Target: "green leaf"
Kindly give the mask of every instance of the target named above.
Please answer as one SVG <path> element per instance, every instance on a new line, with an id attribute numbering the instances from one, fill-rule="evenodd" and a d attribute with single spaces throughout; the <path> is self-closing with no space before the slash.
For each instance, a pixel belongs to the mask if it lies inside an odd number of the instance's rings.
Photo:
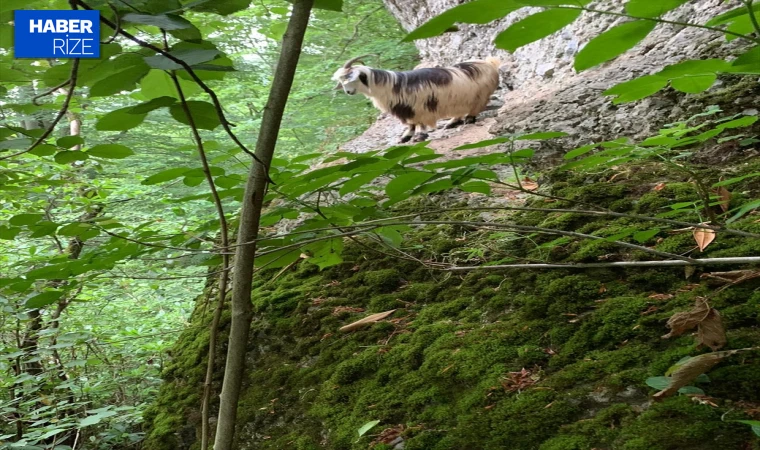
<path id="1" fill-rule="evenodd" d="M 689 0 L 630 0 L 625 6 L 627 13 L 633 16 L 640 17 L 657 17 L 687 2 Z"/>
<path id="2" fill-rule="evenodd" d="M 63 296 L 63 292 L 59 291 L 46 291 L 32 297 L 26 300 L 25 305 L 28 308 L 41 308 L 48 305 L 55 303 Z"/>
<path id="3" fill-rule="evenodd" d="M 359 437 L 361 437 L 365 435 L 368 431 L 380 423 L 380 420 L 376 420 L 365 423 L 364 425 L 363 425 L 358 429 L 358 433 Z"/>
<path id="4" fill-rule="evenodd" d="M 503 137 L 501 138 L 497 138 L 493 139 L 485 140 L 475 143 L 463 145 L 456 148 L 453 150 L 465 150 L 485 147 L 498 144 L 509 142 L 511 139 Z"/>
<path id="5" fill-rule="evenodd" d="M 760 172 L 755 172 L 746 175 L 725 180 L 716 183 L 712 185 L 713 188 L 731 185 L 742 181 L 746 179 L 760 176 Z"/>
<path id="6" fill-rule="evenodd" d="M 30 151 L 28 153 L 38 156 L 50 156 L 54 154 L 58 151 L 58 148 L 52 145 L 46 144 L 40 144 Z"/>
<path id="7" fill-rule="evenodd" d="M 612 59 L 630 49 L 647 36 L 656 26 L 656 22 L 645 20 L 637 20 L 619 25 L 605 32 L 593 39 L 576 55 L 574 67 L 577 71 L 582 71 Z"/>
<path id="8" fill-rule="evenodd" d="M 210 61 L 216 58 L 221 53 L 215 49 L 197 49 L 183 49 L 170 51 L 169 54 L 184 62 L 190 66 Z M 174 70 L 183 69 L 183 66 L 163 55 L 158 55 L 143 58 L 147 65 L 154 69 L 169 70 Z"/>
<path id="9" fill-rule="evenodd" d="M 137 127 L 143 122 L 147 114 L 137 114 L 129 113 L 130 107 L 115 110 L 102 116 L 96 123 L 95 128 L 100 131 L 122 131 Z"/>
<path id="10" fill-rule="evenodd" d="M 175 179 L 184 176 L 184 174 L 193 169 L 185 167 L 178 168 L 174 168 L 165 170 L 157 173 L 148 177 L 141 182 L 142 185 L 152 185 L 157 184 Z"/>
<path id="11" fill-rule="evenodd" d="M 729 11 L 725 13 L 719 15 L 713 18 L 704 25 L 713 27 L 718 25 L 722 25 L 733 21 L 734 20 L 739 17 L 748 15 L 748 11 L 746 7 L 742 6 Z M 752 7 L 755 12 L 760 12 L 760 3 L 754 3 Z"/>
<path id="12" fill-rule="evenodd" d="M 153 69 L 141 81 L 140 86 L 141 88 L 140 93 L 147 99 L 152 99 L 165 96 L 170 96 L 175 98 L 179 98 L 176 88 L 173 81 L 165 71 Z M 188 98 L 197 93 L 200 92 L 200 88 L 195 82 L 186 80 L 180 78 L 178 80 L 186 98 Z"/>
<path id="13" fill-rule="evenodd" d="M 707 75 L 702 75 L 686 76 L 671 80 L 671 86 L 675 89 L 681 92 L 694 94 L 702 92 L 710 88 L 714 84 L 717 79 L 717 74 L 709 74 Z"/>
<path id="14" fill-rule="evenodd" d="M 202 129 L 213 130 L 221 124 L 215 107 L 210 103 L 203 101 L 191 101 L 186 102 L 188 108 L 193 119 L 195 126 Z M 175 120 L 184 124 L 189 125 L 190 123 L 184 110 L 181 103 L 172 105 L 169 109 L 170 113 Z"/>
<path id="15" fill-rule="evenodd" d="M 57 224 L 49 221 L 44 220 L 29 226 L 30 231 L 32 231 L 31 238 L 43 237 L 52 235 L 55 233 L 58 226 Z"/>
<path id="16" fill-rule="evenodd" d="M 251 0 L 213 0 L 209 1 L 197 2 L 191 9 L 195 11 L 204 12 L 209 12 L 221 15 L 228 15 L 248 8 Z"/>
<path id="17" fill-rule="evenodd" d="M 633 236 L 634 240 L 642 244 L 648 241 L 655 236 L 660 232 L 660 228 L 654 228 L 656 229 L 647 230 L 634 233 Z"/>
<path id="18" fill-rule="evenodd" d="M 147 102 L 144 102 L 128 109 L 127 112 L 131 114 L 145 114 L 159 108 L 170 106 L 176 102 L 176 98 L 166 96 L 155 98 Z"/>
<path id="19" fill-rule="evenodd" d="M 409 42 L 419 39 L 434 37 L 440 35 L 446 31 L 457 22 L 479 24 L 485 24 L 501 18 L 512 12 L 517 10 L 525 6 L 513 0 L 476 0 L 455 7 L 433 18 L 407 35 L 402 41 Z"/>
<path id="20" fill-rule="evenodd" d="M 337 265 L 343 262 L 341 254 L 343 249 L 343 242 L 342 238 L 338 238 L 325 241 L 319 242 L 305 246 L 303 249 L 311 254 L 311 256 L 308 260 L 309 262 L 318 266 L 320 270 Z"/>
<path id="21" fill-rule="evenodd" d="M 602 94 L 607 95 L 614 95 L 618 97 L 613 100 L 614 104 L 624 103 L 639 100 L 654 94 L 665 87 L 668 83 L 668 79 L 657 75 L 648 75 L 618 84 L 607 90 Z"/>
<path id="22" fill-rule="evenodd" d="M 664 390 L 669 386 L 671 381 L 670 377 L 662 376 L 652 377 L 646 379 L 646 384 L 651 387 L 658 390 Z"/>
<path id="23" fill-rule="evenodd" d="M 735 59 L 732 63 L 732 67 L 742 67 L 746 66 L 751 67 L 755 67 L 760 66 L 760 45 L 757 45 L 741 55 Z"/>
<path id="24" fill-rule="evenodd" d="M 752 35 L 755 30 L 751 19 L 749 14 L 739 17 L 728 26 L 725 30 L 743 35 L 748 36 Z M 726 40 L 730 42 L 738 38 L 738 36 L 731 34 L 726 34 Z"/>
<path id="25" fill-rule="evenodd" d="M 16 238 L 17 235 L 21 233 L 22 229 L 14 227 L 13 228 L 2 225 L 0 225 L 0 239 L 5 240 L 12 240 Z"/>
<path id="26" fill-rule="evenodd" d="M 55 143 L 60 147 L 68 149 L 78 145 L 80 145 L 84 143 L 83 137 L 77 135 L 75 136 L 67 136 L 59 138 Z"/>
<path id="27" fill-rule="evenodd" d="M 554 33 L 560 30 L 577 19 L 582 12 L 580 9 L 550 9 L 545 11 L 529 16 L 513 24 L 508 28 L 497 35 L 494 41 L 497 48 L 504 49 L 510 52 L 514 52 L 518 48 L 541 39 Z"/>
<path id="28" fill-rule="evenodd" d="M 657 75 L 669 78 L 675 78 L 684 76 L 714 74 L 731 70 L 731 64 L 725 60 L 719 59 L 706 59 L 704 60 L 687 60 L 676 64 L 665 66 Z"/>
<path id="29" fill-rule="evenodd" d="M 42 220 L 44 216 L 42 214 L 32 213 L 26 214 L 19 214 L 12 217 L 8 220 L 8 223 L 13 226 L 25 226 L 32 225 Z"/>
<path id="30" fill-rule="evenodd" d="M 150 68 L 139 55 L 129 54 L 125 54 L 114 60 L 114 66 L 115 73 L 110 72 L 100 80 L 95 82 L 90 89 L 90 97 L 100 97 L 113 95 L 125 91 L 131 91 L 135 89 L 138 82 L 150 72 Z M 126 65 L 126 68 L 121 68 L 122 64 Z"/>
<path id="31" fill-rule="evenodd" d="M 101 144 L 88 149 L 87 154 L 96 157 L 114 159 L 122 159 L 134 155 L 134 152 L 129 148 L 123 145 L 117 144 Z"/>
<path id="32" fill-rule="evenodd" d="M 465 192 L 474 192 L 481 193 L 486 195 L 490 195 L 491 191 L 490 185 L 483 181 L 478 180 L 474 181 L 471 181 L 467 183 L 463 184 L 458 187 Z"/>
<path id="33" fill-rule="evenodd" d="M 756 436 L 760 436 L 760 421 L 754 420 L 730 420 L 727 422 L 735 422 L 742 423 L 748 425 L 750 425 L 753 432 Z"/>
<path id="34" fill-rule="evenodd" d="M 131 13 L 123 15 L 122 20 L 125 22 L 137 23 L 143 25 L 149 25 L 158 27 L 168 31 L 169 30 L 175 30 L 193 27 L 192 23 L 183 17 L 171 14 L 160 14 L 154 15 Z"/>
<path id="35" fill-rule="evenodd" d="M 343 0 L 315 0 L 314 3 L 313 8 L 321 9 L 340 12 L 342 9 L 343 4 Z"/>
<path id="36" fill-rule="evenodd" d="M 564 155 L 564 159 L 568 160 L 587 153 L 593 150 L 597 147 L 597 144 L 590 144 L 575 149 L 570 151 Z"/>
<path id="37" fill-rule="evenodd" d="M 405 173 L 396 177 L 387 184 L 386 189 L 386 194 L 392 199 L 399 196 L 405 192 L 409 191 L 417 187 L 434 176 L 435 174 L 429 172 L 413 171 L 414 172 Z"/>
<path id="38" fill-rule="evenodd" d="M 722 131 L 728 129 L 740 128 L 747 127 L 753 124 L 758 121 L 758 116 L 751 116 L 747 115 L 737 119 L 722 123 L 716 126 L 716 130 Z"/>
<path id="39" fill-rule="evenodd" d="M 54 159 L 56 163 L 61 164 L 69 164 L 78 161 L 83 161 L 89 158 L 88 154 L 82 151 L 62 151 L 55 154 Z"/>
<path id="40" fill-rule="evenodd" d="M 755 209 L 760 208 L 760 199 L 755 201 L 751 202 L 741 206 L 736 214 L 726 221 L 726 223 L 731 223 L 739 219 L 751 211 Z"/>
<path id="41" fill-rule="evenodd" d="M 543 140 L 556 138 L 568 136 L 568 133 L 562 132 L 538 132 L 519 136 L 514 139 L 517 140 Z"/>

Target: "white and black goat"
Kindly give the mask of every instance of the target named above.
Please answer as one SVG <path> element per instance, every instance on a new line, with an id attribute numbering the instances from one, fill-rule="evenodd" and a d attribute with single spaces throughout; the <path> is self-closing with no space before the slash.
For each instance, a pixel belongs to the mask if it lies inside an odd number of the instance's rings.
<path id="1" fill-rule="evenodd" d="M 437 120 L 451 118 L 444 128 L 452 128 L 464 123 L 474 123 L 477 115 L 485 109 L 490 97 L 499 86 L 499 75 L 498 68 L 501 62 L 496 58 L 463 62 L 450 67 L 432 68 L 425 68 L 402 72 L 387 71 L 353 64 L 370 54 L 348 60 L 333 76 L 333 80 L 338 82 L 336 89 L 342 88 L 349 96 L 359 92 L 371 99 L 375 107 L 400 119 L 408 128 L 401 137 L 401 142 L 408 142 L 413 136 L 415 141 L 423 141 L 428 138 L 427 129 L 435 129 Z"/>

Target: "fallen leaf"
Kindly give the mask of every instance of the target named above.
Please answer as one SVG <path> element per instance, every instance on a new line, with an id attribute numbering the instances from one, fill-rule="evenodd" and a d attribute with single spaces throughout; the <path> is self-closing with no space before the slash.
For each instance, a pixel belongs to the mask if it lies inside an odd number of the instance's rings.
<path id="1" fill-rule="evenodd" d="M 715 351 L 723 347 L 727 342 L 725 330 L 722 321 L 720 313 L 715 309 L 711 308 L 704 320 L 699 323 L 698 328 L 698 346 L 704 345 Z"/>
<path id="2" fill-rule="evenodd" d="M 654 186 L 653 190 L 656 191 L 660 191 L 666 187 L 666 185 L 663 181 L 663 183 L 659 183 L 655 186 Z"/>
<path id="3" fill-rule="evenodd" d="M 522 187 L 526 190 L 532 191 L 538 189 L 539 186 L 537 182 L 534 181 L 527 177 L 525 177 L 521 182 Z"/>
<path id="4" fill-rule="evenodd" d="M 647 298 L 658 300 L 668 300 L 674 298 L 674 294 L 658 293 L 654 293 L 656 294 L 652 294 Z"/>
<path id="5" fill-rule="evenodd" d="M 731 193 L 723 186 L 721 186 L 715 190 L 716 194 L 720 197 L 719 205 L 723 212 L 727 212 L 729 210 L 729 206 L 731 197 Z"/>
<path id="6" fill-rule="evenodd" d="M 695 228 L 693 232 L 693 236 L 695 240 L 700 251 L 704 251 L 711 242 L 715 239 L 716 235 L 715 231 L 710 229 L 700 228 Z"/>
<path id="7" fill-rule="evenodd" d="M 370 315 L 360 320 L 344 326 L 339 329 L 340 331 L 345 332 L 351 331 L 380 321 L 391 315 L 396 309 L 391 310 L 383 312 Z"/>
<path id="8" fill-rule="evenodd" d="M 684 269 L 684 276 L 686 280 L 687 280 L 692 277 L 696 270 L 696 267 L 694 266 L 685 266 Z"/>
<path id="9" fill-rule="evenodd" d="M 603 283 L 600 287 L 598 292 L 601 294 L 602 294 L 608 291 L 605 285 Z"/>
<path id="10" fill-rule="evenodd" d="M 690 330 L 698 325 L 702 321 L 705 319 L 710 311 L 710 308 L 706 298 L 702 297 L 697 297 L 694 307 L 690 310 L 676 313 L 667 321 L 667 326 L 672 331 L 661 337 L 664 339 L 681 335 L 685 332 Z"/>
<path id="11" fill-rule="evenodd" d="M 693 381 L 700 375 L 708 371 L 722 360 L 727 357 L 739 352 L 739 350 L 731 350 L 727 351 L 709 353 L 688 359 L 676 369 L 670 377 L 670 383 L 668 387 L 654 394 L 653 398 L 658 401 L 674 394 L 681 388 L 689 384 Z"/>

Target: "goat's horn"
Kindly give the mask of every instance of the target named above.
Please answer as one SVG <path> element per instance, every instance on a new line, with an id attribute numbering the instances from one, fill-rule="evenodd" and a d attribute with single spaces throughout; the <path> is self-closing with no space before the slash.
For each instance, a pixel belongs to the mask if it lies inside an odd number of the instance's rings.
<path id="1" fill-rule="evenodd" d="M 347 69 L 351 68 L 352 64 L 356 62 L 361 60 L 363 58 L 370 56 L 378 56 L 374 54 L 366 54 L 360 56 L 349 59 L 344 65 L 343 68 Z"/>

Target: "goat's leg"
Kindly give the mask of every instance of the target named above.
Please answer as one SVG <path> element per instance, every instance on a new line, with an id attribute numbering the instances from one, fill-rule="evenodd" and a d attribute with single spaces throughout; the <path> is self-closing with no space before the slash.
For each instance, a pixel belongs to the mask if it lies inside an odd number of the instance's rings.
<path id="1" fill-rule="evenodd" d="M 414 135 L 415 131 L 415 124 L 412 124 L 408 125 L 407 129 L 402 135 L 400 141 L 400 143 L 405 143 L 411 140 Z"/>
<path id="2" fill-rule="evenodd" d="M 464 122 L 466 124 L 472 124 L 476 122 L 477 116 L 475 115 L 469 115 L 465 117 Z"/>
<path id="3" fill-rule="evenodd" d="M 414 136 L 413 142 L 422 142 L 427 140 L 429 136 L 427 130 L 428 126 L 421 124 L 417 126 L 418 130 L 418 131 Z"/>
<path id="4" fill-rule="evenodd" d="M 449 129 L 456 128 L 456 127 L 465 123 L 462 117 L 454 117 L 448 122 L 444 125 L 444 129 Z"/>

